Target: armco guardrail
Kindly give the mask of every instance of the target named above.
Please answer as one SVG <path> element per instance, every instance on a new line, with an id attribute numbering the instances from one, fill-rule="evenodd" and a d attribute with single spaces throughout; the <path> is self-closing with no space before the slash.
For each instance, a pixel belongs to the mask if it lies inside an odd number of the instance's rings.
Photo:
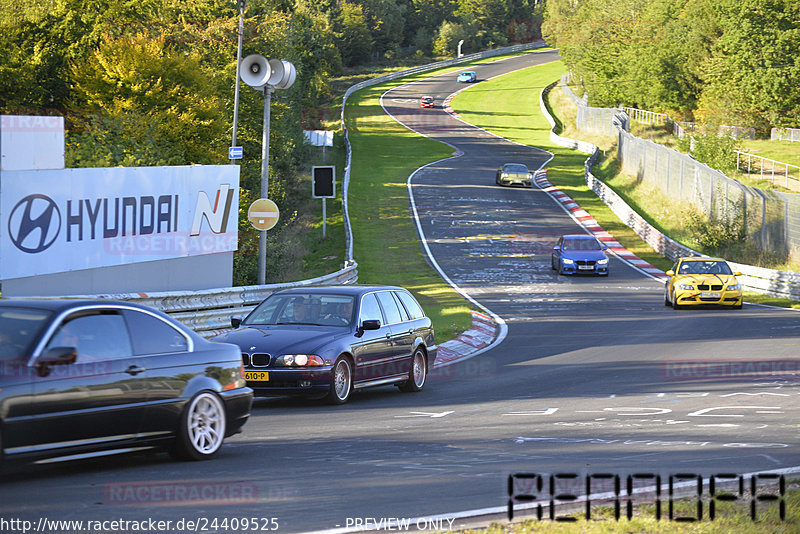
<path id="1" fill-rule="evenodd" d="M 345 120 L 345 109 L 348 97 L 353 93 L 361 89 L 389 81 L 419 73 L 486 58 L 545 47 L 546 42 L 536 42 L 517 45 L 476 53 L 452 59 L 420 66 L 366 80 L 353 85 L 346 90 L 341 107 L 340 119 L 345 136 L 346 152 L 345 170 L 343 180 L 343 195 L 342 202 L 345 225 L 346 247 L 346 260 L 353 260 L 353 252 L 350 221 L 349 217 L 348 194 L 351 165 L 351 148 L 348 131 Z"/>
<path id="2" fill-rule="evenodd" d="M 189 327 L 203 335 L 209 336 L 230 328 L 230 316 L 243 316 L 273 292 L 286 288 L 315 285 L 356 283 L 358 278 L 357 265 L 353 260 L 352 234 L 347 201 L 351 156 L 351 149 L 344 120 L 344 110 L 348 96 L 359 89 L 417 73 L 424 72 L 479 59 L 544 47 L 547 43 L 539 42 L 502 48 L 473 54 L 459 58 L 426 65 L 382 76 L 353 85 L 346 91 L 341 110 L 341 118 L 346 140 L 347 150 L 343 190 L 343 213 L 346 239 L 345 268 L 337 272 L 312 279 L 292 283 L 235 287 L 186 292 L 174 292 L 123 294 L 105 294 L 77 297 L 124 300 L 144 304 L 166 312 Z"/>
<path id="3" fill-rule="evenodd" d="M 544 99 L 546 95 L 559 82 L 554 82 L 543 89 L 540 94 L 540 108 L 551 125 L 550 140 L 561 146 L 575 149 L 592 155 L 585 162 L 585 179 L 588 187 L 594 191 L 622 222 L 633 230 L 658 253 L 674 262 L 678 257 L 695 256 L 704 255 L 680 244 L 666 236 L 651 225 L 634 210 L 615 192 L 591 173 L 591 166 L 597 156 L 597 147 L 590 143 L 574 140 L 557 135 L 554 131 L 556 123 L 547 110 Z M 732 262 L 728 262 L 734 271 L 742 273 L 739 279 L 744 288 L 777 297 L 800 300 L 800 273 L 774 270 Z"/>
<path id="4" fill-rule="evenodd" d="M 106 294 L 86 296 L 86 298 L 100 298 L 130 301 L 150 306 L 166 313 L 202 335 L 209 336 L 230 328 L 230 316 L 244 316 L 269 295 L 278 290 L 295 287 L 332 284 L 351 284 L 357 282 L 358 275 L 356 262 L 352 262 L 347 267 L 334 273 L 311 279 L 288 283 L 212 289 L 188 292 L 172 292 L 121 294 Z"/>

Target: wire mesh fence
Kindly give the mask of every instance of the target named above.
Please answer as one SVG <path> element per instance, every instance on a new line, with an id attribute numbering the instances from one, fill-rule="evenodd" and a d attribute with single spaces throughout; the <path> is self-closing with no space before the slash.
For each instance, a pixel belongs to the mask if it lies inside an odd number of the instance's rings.
<path id="1" fill-rule="evenodd" d="M 629 117 L 622 109 L 604 108 L 593 108 L 587 105 L 587 98 L 577 98 L 566 82 L 566 77 L 562 77 L 560 87 L 577 105 L 576 127 L 585 133 L 616 136 L 618 140 L 618 156 L 624 172 L 643 182 L 653 184 L 672 199 L 690 204 L 713 221 L 740 226 L 751 244 L 766 252 L 781 254 L 800 255 L 800 194 L 769 191 L 747 186 L 704 164 L 687 155 L 648 140 L 638 138 L 627 131 Z M 660 120 L 659 114 L 648 115 L 643 114 L 638 118 L 650 121 Z"/>
<path id="2" fill-rule="evenodd" d="M 800 142 L 800 129 L 794 128 L 771 128 L 771 140 L 786 141 L 796 142 Z"/>

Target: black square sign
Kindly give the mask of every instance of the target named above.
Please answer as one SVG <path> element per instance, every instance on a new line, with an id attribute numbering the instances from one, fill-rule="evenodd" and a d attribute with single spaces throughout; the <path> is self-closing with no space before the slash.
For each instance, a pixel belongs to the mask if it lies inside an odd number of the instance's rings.
<path id="1" fill-rule="evenodd" d="M 313 198 L 335 198 L 335 166 L 313 166 L 312 169 L 313 184 L 312 193 Z"/>

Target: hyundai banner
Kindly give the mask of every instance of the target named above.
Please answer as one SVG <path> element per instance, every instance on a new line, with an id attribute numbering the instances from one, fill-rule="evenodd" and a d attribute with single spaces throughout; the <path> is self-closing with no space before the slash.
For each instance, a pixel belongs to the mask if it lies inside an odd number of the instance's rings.
<path id="1" fill-rule="evenodd" d="M 6 279 L 206 254 L 231 252 L 237 249 L 239 166 L 127 167 L 26 171 L 4 171 L 0 184 L 0 278 Z"/>

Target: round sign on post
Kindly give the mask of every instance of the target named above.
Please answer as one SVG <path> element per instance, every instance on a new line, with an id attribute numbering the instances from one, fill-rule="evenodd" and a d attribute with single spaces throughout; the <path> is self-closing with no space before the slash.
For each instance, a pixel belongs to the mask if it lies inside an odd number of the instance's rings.
<path id="1" fill-rule="evenodd" d="M 272 201 L 268 199 L 263 198 L 257 200 L 252 203 L 248 211 L 248 220 L 254 228 L 260 231 L 265 231 L 271 229 L 277 224 L 279 217 L 279 210 L 276 204 Z"/>

